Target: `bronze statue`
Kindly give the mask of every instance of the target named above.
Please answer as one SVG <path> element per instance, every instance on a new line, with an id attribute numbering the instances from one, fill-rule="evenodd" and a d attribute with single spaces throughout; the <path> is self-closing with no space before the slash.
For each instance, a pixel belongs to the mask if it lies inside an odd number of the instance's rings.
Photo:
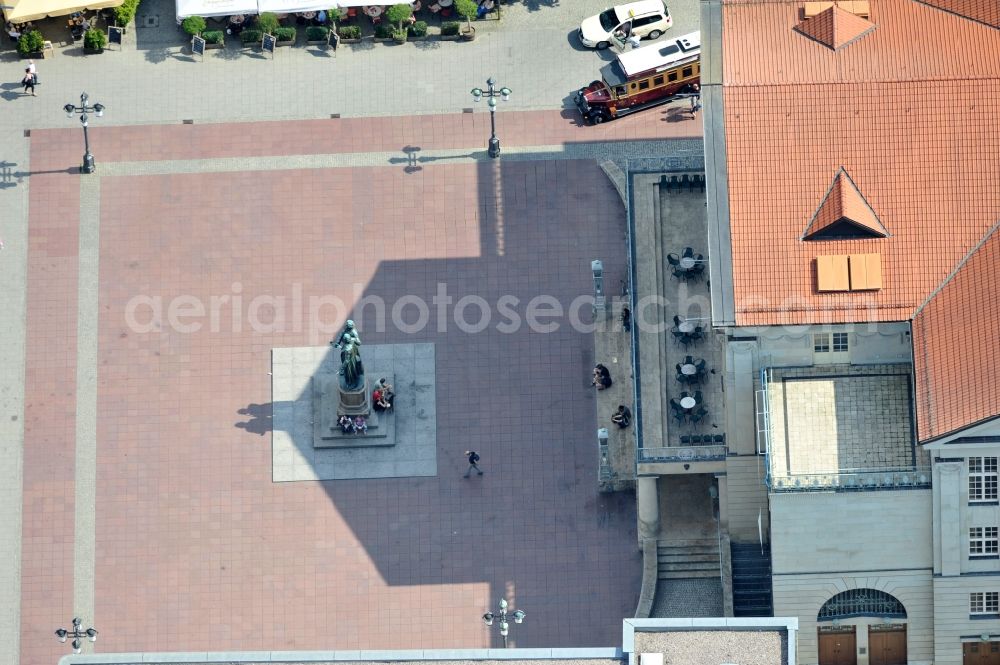
<path id="1" fill-rule="evenodd" d="M 360 352 L 360 344 L 349 343 L 342 349 L 342 357 L 343 363 L 340 372 L 342 376 L 341 384 L 345 389 L 352 390 L 356 390 L 364 385 L 364 370 Z"/>

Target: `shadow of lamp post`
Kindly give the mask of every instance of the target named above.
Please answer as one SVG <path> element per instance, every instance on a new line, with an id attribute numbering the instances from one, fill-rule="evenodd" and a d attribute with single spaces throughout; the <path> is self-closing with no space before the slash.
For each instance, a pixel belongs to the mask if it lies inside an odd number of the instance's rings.
<path id="1" fill-rule="evenodd" d="M 93 627 L 82 630 L 82 620 L 79 618 L 73 618 L 72 622 L 73 630 L 71 631 L 61 628 L 55 631 L 55 634 L 60 643 L 65 643 L 69 637 L 73 638 L 72 646 L 74 654 L 80 654 L 82 647 L 81 638 L 86 637 L 92 642 L 96 642 L 98 633 Z"/>
<path id="2" fill-rule="evenodd" d="M 496 135 L 495 115 L 497 108 L 496 96 L 500 96 L 503 101 L 508 101 L 512 92 L 508 87 L 501 87 L 499 90 L 495 89 L 496 82 L 491 76 L 487 81 L 488 88 L 485 91 L 480 88 L 474 88 L 471 92 L 475 102 L 479 102 L 484 96 L 488 98 L 488 103 L 491 121 L 491 136 L 489 140 L 488 154 L 490 158 L 498 158 L 500 154 L 500 142 Z"/>
<path id="3" fill-rule="evenodd" d="M 509 631 L 508 615 L 507 611 L 508 607 L 508 603 L 505 599 L 501 598 L 499 602 L 499 611 L 497 615 L 491 611 L 487 611 L 483 616 L 484 623 L 488 626 L 492 626 L 495 618 L 499 618 L 499 627 L 505 649 L 507 647 L 507 643 Z M 519 609 L 514 611 L 511 615 L 515 623 L 521 624 L 527 614 L 523 611 Z"/>
<path id="4" fill-rule="evenodd" d="M 69 118 L 73 117 L 74 113 L 80 114 L 80 119 L 83 129 L 85 144 L 85 152 L 80 170 L 81 173 L 88 174 L 93 173 L 96 169 L 94 156 L 91 153 L 89 148 L 88 125 L 88 114 L 93 113 L 98 117 L 102 117 L 104 112 L 105 107 L 100 103 L 96 103 L 92 106 L 88 105 L 89 97 L 85 91 L 80 98 L 80 107 L 73 104 L 67 104 L 63 107 Z"/>

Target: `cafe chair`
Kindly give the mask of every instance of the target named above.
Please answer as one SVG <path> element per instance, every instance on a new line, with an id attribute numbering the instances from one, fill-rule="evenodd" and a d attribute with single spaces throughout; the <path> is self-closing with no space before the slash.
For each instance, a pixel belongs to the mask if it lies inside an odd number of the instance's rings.
<path id="1" fill-rule="evenodd" d="M 689 246 L 690 247 L 685 247 L 682 254 L 682 258 L 693 258 L 694 256 L 694 252 L 693 248 Z"/>
<path id="2" fill-rule="evenodd" d="M 671 253 L 667 255 L 667 261 L 671 266 L 675 266 L 679 265 L 680 259 L 677 254 Z"/>
<path id="3" fill-rule="evenodd" d="M 703 400 L 703 395 L 702 391 L 699 390 L 694 393 L 694 398 L 697 404 L 701 404 Z"/>
<path id="4" fill-rule="evenodd" d="M 706 361 L 703 359 L 699 359 L 693 362 L 699 374 L 704 372 L 706 366 Z M 692 357 L 688 356 L 688 362 L 691 362 L 691 358 Z"/>
<path id="5" fill-rule="evenodd" d="M 708 414 L 707 410 L 703 407 L 699 407 L 691 416 L 692 423 L 697 423 L 701 421 Z"/>
<path id="6" fill-rule="evenodd" d="M 682 322 L 682 318 L 678 315 L 674 315 L 673 317 L 673 321 L 675 326 L 679 326 Z"/>

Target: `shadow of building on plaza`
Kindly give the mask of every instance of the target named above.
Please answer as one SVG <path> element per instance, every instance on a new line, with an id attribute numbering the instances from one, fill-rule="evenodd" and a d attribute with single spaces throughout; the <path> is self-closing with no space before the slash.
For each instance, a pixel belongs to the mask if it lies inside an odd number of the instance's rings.
<path id="1" fill-rule="evenodd" d="M 619 195 L 594 160 L 478 161 L 470 177 L 470 166 L 430 161 L 416 170 L 418 149 L 410 149 L 397 168 L 406 184 L 428 192 L 452 191 L 451 218 L 426 220 L 424 225 L 447 227 L 438 258 L 381 261 L 361 296 L 376 296 L 387 304 L 384 324 L 371 304 L 347 312 L 357 323 L 365 345 L 433 343 L 436 352 L 436 476 L 323 481 L 323 487 L 388 585 L 402 587 L 486 583 L 492 586 L 484 604 L 506 595 L 532 617 L 517 629 L 518 646 L 596 646 L 614 643 L 622 616 L 631 616 L 638 595 L 642 564 L 636 546 L 634 497 L 630 494 L 599 494 L 594 394 L 590 382 L 595 357 L 592 331 L 572 325 L 568 311 L 575 298 L 594 294 L 590 260 L 603 259 L 606 284 L 617 284 L 626 274 L 625 217 Z M 427 326 L 406 333 L 391 322 L 393 304 L 411 300 L 432 305 Z M 478 297 L 490 307 L 490 321 L 477 332 L 464 332 L 456 322 L 455 303 Z M 541 322 L 557 324 L 548 332 L 533 330 L 526 324 L 528 303 L 540 296 L 563 307 L 562 317 L 540 317 Z M 252 404 L 240 411 L 251 418 L 236 426 L 258 435 L 270 427 L 271 404 Z M 466 449 L 479 451 L 485 476 L 464 479 Z M 381 226 L 368 201 L 357 202 L 367 211 L 342 210 L 345 216 L 358 212 L 366 231 Z M 510 331 L 497 306 L 505 298 L 522 323 Z M 443 284 L 451 301 L 443 320 L 432 303 Z M 482 325 L 485 315 L 478 306 L 464 308 L 464 320 Z M 415 324 L 416 306 L 399 309 L 406 324 Z M 589 300 L 579 311 L 582 324 L 594 320 Z M 331 347 L 323 363 L 340 364 Z M 329 278 L 335 278 L 338 261 L 332 261 Z M 299 449 L 313 444 L 311 440 L 294 442 Z M 479 617 L 469 616 L 471 629 Z"/>

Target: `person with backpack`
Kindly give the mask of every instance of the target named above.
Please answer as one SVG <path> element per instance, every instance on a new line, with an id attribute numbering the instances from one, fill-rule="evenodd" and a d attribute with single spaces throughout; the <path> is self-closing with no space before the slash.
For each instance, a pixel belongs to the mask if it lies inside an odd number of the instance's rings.
<path id="1" fill-rule="evenodd" d="M 25 74 L 21 82 L 24 87 L 24 94 L 28 94 L 29 88 L 32 96 L 37 96 L 35 91 L 36 79 L 36 74 L 32 73 L 31 68 L 29 67 L 25 69 Z"/>

